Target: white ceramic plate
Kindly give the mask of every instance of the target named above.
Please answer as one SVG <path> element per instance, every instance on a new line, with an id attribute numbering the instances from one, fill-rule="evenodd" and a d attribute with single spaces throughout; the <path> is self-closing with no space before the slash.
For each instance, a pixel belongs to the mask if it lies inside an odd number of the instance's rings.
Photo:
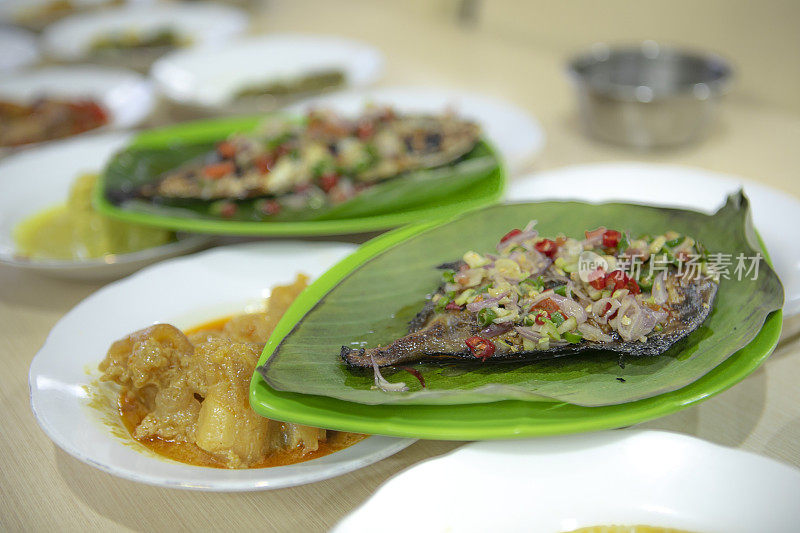
<path id="1" fill-rule="evenodd" d="M 511 176 L 526 169 L 544 146 L 545 134 L 538 122 L 526 112 L 509 103 L 484 96 L 461 91 L 413 87 L 396 87 L 354 92 L 338 93 L 310 99 L 289 107 L 290 111 L 302 112 L 312 108 L 328 108 L 344 114 L 353 115 L 360 113 L 366 104 L 391 105 L 404 112 L 429 112 L 436 113 L 451 109 L 466 117 L 473 119 L 481 125 L 488 139 L 499 151 Z"/>
<path id="2" fill-rule="evenodd" d="M 0 161 L 0 259 L 2 263 L 56 277 L 79 279 L 113 279 L 127 275 L 150 263 L 194 251 L 210 243 L 212 238 L 201 235 L 181 235 L 176 242 L 132 253 L 82 261 L 32 260 L 21 259 L 16 255 L 13 234 L 14 227 L 24 219 L 42 210 L 62 203 L 66 200 L 71 185 L 79 174 L 86 172 L 97 172 L 101 170 L 110 156 L 126 144 L 130 137 L 128 133 L 111 133 L 98 135 L 86 135 L 76 139 L 55 142 L 12 155 Z"/>
<path id="3" fill-rule="evenodd" d="M 128 70 L 86 65 L 77 65 L 68 67 L 47 67 L 15 72 L 0 79 L 0 98 L 25 103 L 30 102 L 40 97 L 47 97 L 71 99 L 88 98 L 98 102 L 109 112 L 110 118 L 108 125 L 92 130 L 92 132 L 110 128 L 117 129 L 129 128 L 137 125 L 149 115 L 154 105 L 154 92 L 150 83 L 141 75 Z"/>
<path id="4" fill-rule="evenodd" d="M 518 441 L 491 441 L 469 444 L 446 455 L 416 465 L 387 481 L 374 495 L 333 530 L 338 533 L 369 531 L 479 532 L 492 531 L 540 533 L 557 533 L 595 525 L 648 525 L 706 532 L 745 533 L 753 532 L 788 533 L 797 531 L 800 515 L 797 498 L 800 493 L 800 471 L 756 455 L 709 443 L 689 436 L 657 431 L 623 430 L 611 432 Z"/>
<path id="5" fill-rule="evenodd" d="M 100 7 L 114 0 L 69 0 L 70 9 L 64 10 L 59 8 L 60 0 L 1 0 L 0 5 L 0 21 L 39 27 L 41 23 L 49 21 L 54 17 L 58 18 L 73 11 Z"/>
<path id="6" fill-rule="evenodd" d="M 231 470 L 197 467 L 157 458 L 135 449 L 133 440 L 114 437 L 101 422 L 101 413 L 87 405 L 88 399 L 84 387 L 94 379 L 85 369 L 96 368 L 112 342 L 138 329 L 160 322 L 166 322 L 185 328 L 242 311 L 263 301 L 272 286 L 292 282 L 298 271 L 316 277 L 353 251 L 353 244 L 284 241 L 268 243 L 264 242 L 217 248 L 191 257 L 172 260 L 146 269 L 130 277 L 107 286 L 80 303 L 57 323 L 31 364 L 30 377 L 31 404 L 39 424 L 53 441 L 71 455 L 91 465 L 121 477 L 154 485 L 214 491 L 237 491 L 279 488 L 325 479 L 357 469 L 389 456 L 411 444 L 414 440 L 373 436 L 346 449 L 321 458 L 294 465 L 253 470 Z"/>
<path id="7" fill-rule="evenodd" d="M 131 31 L 136 32 L 156 31 L 166 27 L 173 29 L 181 36 L 189 39 L 193 45 L 221 43 L 241 34 L 246 30 L 248 23 L 247 15 L 239 9 L 223 5 L 201 2 L 182 3 L 168 2 L 151 5 L 131 5 L 72 15 L 61 20 L 48 27 L 43 34 L 43 47 L 46 54 L 55 59 L 67 61 L 80 60 L 86 56 L 94 40 L 110 33 Z"/>
<path id="8" fill-rule="evenodd" d="M 5 72 L 35 63 L 39 58 L 39 51 L 36 37 L 29 31 L 18 28 L 8 26 L 0 27 L 0 72 Z"/>
<path id="9" fill-rule="evenodd" d="M 339 70 L 345 74 L 346 84 L 351 87 L 362 87 L 374 83 L 381 75 L 384 61 L 380 52 L 372 46 L 340 37 L 293 34 L 273 34 L 268 36 L 238 40 L 219 47 L 197 47 L 170 53 L 153 64 L 152 75 L 161 92 L 177 103 L 213 108 L 224 106 L 233 100 L 237 92 L 246 86 L 286 80 L 327 69 Z"/>
<path id="10" fill-rule="evenodd" d="M 800 200 L 772 188 L 738 177 L 690 167 L 637 163 L 599 163 L 601 164 L 578 165 L 530 175 L 511 181 L 507 188 L 506 199 L 515 201 L 530 200 L 564 200 L 571 199 L 592 202 L 625 201 L 655 205 L 688 208 L 712 213 L 723 204 L 727 196 L 742 187 L 751 201 L 754 224 L 763 239 L 785 291 L 784 313 L 788 316 L 800 313 L 800 252 L 794 238 L 796 228 L 800 227 Z"/>

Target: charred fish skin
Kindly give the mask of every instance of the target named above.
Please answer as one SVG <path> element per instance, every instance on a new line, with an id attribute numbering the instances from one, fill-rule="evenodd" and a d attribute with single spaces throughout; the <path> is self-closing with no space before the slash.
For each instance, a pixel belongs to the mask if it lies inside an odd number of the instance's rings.
<path id="1" fill-rule="evenodd" d="M 672 263 L 644 285 L 653 293 L 642 292 L 636 280 L 617 270 L 592 274 L 595 279 L 587 281 L 562 257 L 552 251 L 557 242 L 535 238 L 532 246 L 525 247 L 513 242 L 509 252 L 484 257 L 469 251 L 464 260 L 445 263 L 435 267 L 443 272 L 443 281 L 408 325 L 408 334 L 384 346 L 355 350 L 343 346 L 339 355 L 349 367 L 387 366 L 420 362 L 472 361 L 478 364 L 507 361 L 537 361 L 601 350 L 632 357 L 643 357 L 661 355 L 701 326 L 711 313 L 719 283 L 710 277 L 682 272 L 680 262 L 689 259 L 676 259 L 671 250 L 665 250 Z M 550 250 L 550 263 L 530 277 L 520 271 L 520 265 L 533 264 L 523 253 L 535 249 Z M 688 237 L 671 235 L 657 237 L 655 250 L 669 242 L 680 258 L 686 256 L 695 242 Z M 592 230 L 576 250 L 586 252 L 592 249 L 599 230 Z M 500 241 L 499 252 L 510 235 L 536 235 L 526 229 L 527 234 L 515 229 Z M 600 249 L 607 255 L 611 246 L 607 237 Z M 510 284 L 507 279 L 524 279 L 526 284 Z M 569 241 L 561 236 L 562 246 L 570 246 Z M 487 271 L 475 277 L 475 270 L 481 268 Z M 586 295 L 585 290 L 594 290 L 594 296 Z"/>
<path id="2" fill-rule="evenodd" d="M 662 331 L 648 335 L 646 341 L 625 342 L 615 333 L 613 341 L 607 343 L 584 341 L 578 344 L 568 344 L 535 351 L 515 351 L 500 338 L 495 342 L 496 350 L 490 357 L 483 361 L 475 357 L 466 346 L 465 341 L 469 338 L 480 334 L 480 328 L 475 325 L 474 318 L 464 311 L 455 311 L 438 314 L 434 312 L 434 305 L 429 301 L 409 324 L 409 334 L 384 347 L 352 349 L 342 345 L 340 355 L 344 363 L 351 367 L 370 368 L 373 361 L 380 367 L 420 362 L 444 363 L 453 362 L 468 362 L 479 364 L 490 361 L 541 361 L 591 351 L 603 350 L 636 357 L 658 356 L 701 326 L 710 313 L 718 285 L 709 279 L 700 282 L 680 284 L 683 300 L 674 307 L 675 314 Z"/>

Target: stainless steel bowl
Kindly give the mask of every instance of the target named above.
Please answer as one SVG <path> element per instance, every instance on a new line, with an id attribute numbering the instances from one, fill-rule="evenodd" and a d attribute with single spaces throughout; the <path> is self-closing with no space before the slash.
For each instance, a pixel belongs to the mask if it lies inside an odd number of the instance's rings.
<path id="1" fill-rule="evenodd" d="M 569 72 L 577 88 L 580 112 L 584 126 L 590 134 L 602 140 L 643 148 L 663 147 L 688 143 L 699 139 L 707 133 L 715 117 L 721 95 L 725 94 L 730 85 L 731 69 L 727 62 L 716 55 L 686 51 L 664 46 L 652 41 L 644 41 L 641 45 L 612 48 L 604 44 L 595 44 L 588 52 L 573 59 L 569 65 Z"/>

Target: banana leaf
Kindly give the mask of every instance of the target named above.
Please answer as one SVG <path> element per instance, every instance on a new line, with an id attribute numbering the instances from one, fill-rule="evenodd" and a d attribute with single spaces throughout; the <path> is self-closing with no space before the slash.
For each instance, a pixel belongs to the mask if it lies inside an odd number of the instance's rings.
<path id="1" fill-rule="evenodd" d="M 396 231 L 373 240 L 316 281 L 289 310 L 266 345 L 258 371 L 272 389 L 331 397 L 364 404 L 464 404 L 506 400 L 551 400 L 585 406 L 598 406 L 625 403 L 683 388 L 709 372 L 756 337 L 769 314 L 783 307 L 783 289 L 777 276 L 765 259 L 758 262 L 758 272 L 738 280 L 734 272 L 739 254 L 744 258 L 763 256 L 752 224 L 746 197 L 741 193 L 732 196 L 715 215 L 683 210 L 617 203 L 595 205 L 575 202 L 550 202 L 511 204 L 482 209 L 443 223 L 430 223 Z M 411 389 L 407 392 L 387 393 L 373 387 L 373 372 L 348 369 L 338 357 L 342 346 L 369 347 L 387 343 L 407 333 L 408 321 L 423 307 L 426 296 L 435 290 L 442 276 L 435 266 L 460 258 L 466 250 L 492 251 L 499 237 L 513 227 L 523 227 L 530 219 L 538 219 L 537 230 L 547 237 L 561 232 L 581 239 L 584 231 L 601 225 L 637 234 L 659 234 L 671 229 L 695 237 L 711 253 L 731 254 L 730 280 L 722 278 L 712 312 L 702 326 L 659 357 L 626 358 L 621 366 L 619 354 L 597 351 L 530 363 L 476 363 L 452 365 L 416 364 L 415 368 L 425 377 L 425 389 L 407 372 L 386 370 L 383 374 L 390 382 L 404 381 Z"/>
<path id="2" fill-rule="evenodd" d="M 182 199 L 151 201 L 134 197 L 132 193 L 144 184 L 154 181 L 163 173 L 213 150 L 216 142 L 234 133 L 245 133 L 255 129 L 264 117 L 247 117 L 185 124 L 141 134 L 125 149 L 114 155 L 104 170 L 99 186 L 101 194 L 96 198 L 99 210 L 112 216 L 126 214 L 126 220 L 171 227 L 170 219 L 232 223 L 288 223 L 339 220 L 383 215 L 425 206 L 431 207 L 458 201 L 460 192 L 482 191 L 487 180 L 495 180 L 502 171 L 494 151 L 482 141 L 469 153 L 450 165 L 407 173 L 371 187 L 344 203 L 299 210 L 285 209 L 275 215 L 265 215 L 256 208 L 257 199 L 238 201 L 235 215 L 224 218 L 220 215 L 218 202 Z M 496 198 L 486 198 L 485 206 Z"/>

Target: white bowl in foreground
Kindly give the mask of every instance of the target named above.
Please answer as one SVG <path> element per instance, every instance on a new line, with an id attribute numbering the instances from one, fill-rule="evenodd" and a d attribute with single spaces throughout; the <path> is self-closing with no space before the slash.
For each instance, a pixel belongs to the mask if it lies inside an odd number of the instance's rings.
<path id="1" fill-rule="evenodd" d="M 434 532 L 493 532 L 560 533 L 591 526 L 616 525 L 647 525 L 710 533 L 795 532 L 800 519 L 797 497 L 800 492 L 800 471 L 766 458 L 683 435 L 658 431 L 620 430 L 611 432 L 511 441 L 491 441 L 469 444 L 447 455 L 417 464 L 387 481 L 361 506 L 334 528 L 335 533 L 359 532 L 375 529 L 388 533 L 409 531 Z M 403 520 L 392 518 L 402 511 Z"/>

